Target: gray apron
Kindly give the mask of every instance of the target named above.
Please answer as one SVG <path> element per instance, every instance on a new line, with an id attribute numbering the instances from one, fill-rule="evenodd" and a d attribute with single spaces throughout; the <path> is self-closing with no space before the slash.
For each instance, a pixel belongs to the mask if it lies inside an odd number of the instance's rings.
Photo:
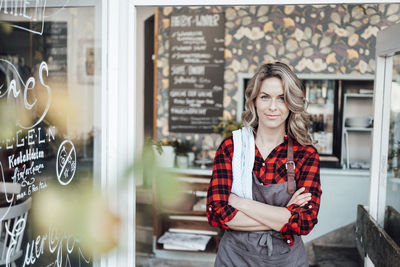
<path id="1" fill-rule="evenodd" d="M 252 232 L 242 231 L 226 230 L 220 242 L 215 263 L 215 267 L 226 266 L 283 266 L 291 266 L 295 267 L 302 266 L 309 266 L 304 244 L 300 236 L 294 235 L 294 246 L 290 246 L 281 239 L 279 232 L 273 230 Z M 287 182 L 278 184 L 264 185 L 260 183 L 253 173 L 253 199 L 260 202 L 276 206 L 285 207 L 292 196 L 288 193 Z"/>

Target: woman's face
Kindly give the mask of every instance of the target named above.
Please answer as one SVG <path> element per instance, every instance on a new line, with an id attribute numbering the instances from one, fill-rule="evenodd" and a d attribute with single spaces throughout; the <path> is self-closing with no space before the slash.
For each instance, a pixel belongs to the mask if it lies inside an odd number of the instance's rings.
<path id="1" fill-rule="evenodd" d="M 284 100 L 284 90 L 282 82 L 279 78 L 272 77 L 264 80 L 261 85 L 260 91 L 257 97 L 255 102 L 256 110 L 258 116 L 259 122 L 259 128 L 266 129 L 276 129 L 281 127 L 285 128 L 285 122 L 289 114 L 289 110 Z"/>

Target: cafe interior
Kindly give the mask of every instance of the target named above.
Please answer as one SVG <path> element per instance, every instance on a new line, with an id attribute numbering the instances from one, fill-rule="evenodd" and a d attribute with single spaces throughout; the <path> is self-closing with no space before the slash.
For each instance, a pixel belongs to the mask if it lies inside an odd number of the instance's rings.
<path id="1" fill-rule="evenodd" d="M 220 229 L 208 225 L 205 215 L 208 184 L 211 176 L 215 153 L 222 140 L 239 128 L 245 100 L 244 92 L 249 81 L 260 64 L 280 61 L 289 65 L 303 83 L 310 116 L 310 133 L 320 156 L 320 178 L 323 193 L 317 223 L 310 234 L 302 236 L 311 266 L 329 266 L 334 263 L 343 266 L 363 266 L 365 254 L 361 248 L 359 226 L 361 218 L 359 205 L 368 207 L 371 182 L 371 160 L 373 148 L 374 120 L 374 89 L 376 85 L 377 57 L 376 53 L 377 33 L 400 22 L 400 6 L 396 4 L 337 4 L 333 5 L 283 5 L 143 7 L 138 17 L 138 34 L 144 36 L 142 44 L 138 46 L 137 64 L 146 66 L 137 72 L 137 88 L 143 88 L 143 136 L 152 138 L 158 147 L 168 148 L 161 153 L 157 152 L 155 161 L 172 171 L 182 188 L 179 197 L 168 203 L 168 193 L 164 183 L 156 178 L 149 181 L 144 177 L 137 185 L 136 236 L 137 262 L 188 264 L 194 260 L 212 266 L 222 233 Z M 392 92 L 390 111 L 390 127 L 388 140 L 386 205 L 398 211 L 400 207 L 398 192 L 399 181 L 398 158 L 400 129 L 398 96 L 399 84 L 394 77 L 399 73 L 398 65 L 393 70 Z M 189 245 L 172 237 L 183 233 L 207 236 L 203 247 L 194 249 Z M 394 57 L 393 65 L 400 64 Z"/>
<path id="2" fill-rule="evenodd" d="M 309 115 L 309 132 L 319 156 L 319 176 L 322 191 L 317 223 L 309 234 L 302 236 L 310 266 L 398 266 L 400 259 L 400 4 L 395 1 L 341 1 L 273 1 L 241 0 L 194 1 L 118 0 L 50 0 L 18 1 L 0 0 L 0 250 L 0 264 L 21 266 L 88 266 L 213 266 L 224 230 L 210 225 L 206 215 L 207 196 L 216 152 L 222 141 L 242 126 L 242 115 L 245 105 L 245 90 L 258 67 L 264 63 L 283 62 L 301 79 Z"/>

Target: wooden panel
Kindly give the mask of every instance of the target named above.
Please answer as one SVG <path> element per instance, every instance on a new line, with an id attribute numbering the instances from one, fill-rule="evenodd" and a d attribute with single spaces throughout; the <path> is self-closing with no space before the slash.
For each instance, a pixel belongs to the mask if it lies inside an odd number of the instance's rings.
<path id="1" fill-rule="evenodd" d="M 386 209 L 385 218 L 384 229 L 397 245 L 400 246 L 400 213 L 390 206 L 389 205 Z"/>
<path id="2" fill-rule="evenodd" d="M 356 228 L 356 244 L 361 256 L 365 256 L 366 252 L 376 266 L 398 266 L 400 259 L 400 248 L 393 240 L 383 228 L 377 224 L 375 220 L 369 215 L 367 211 L 362 205 L 358 205 Z"/>

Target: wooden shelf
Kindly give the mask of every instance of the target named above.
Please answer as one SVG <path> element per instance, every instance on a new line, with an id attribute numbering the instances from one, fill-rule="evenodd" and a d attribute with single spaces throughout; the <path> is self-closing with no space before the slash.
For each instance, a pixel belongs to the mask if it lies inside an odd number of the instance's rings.
<path id="1" fill-rule="evenodd" d="M 345 129 L 346 131 L 351 132 L 372 132 L 373 128 L 359 127 L 350 127 L 346 126 Z"/>
<path id="2" fill-rule="evenodd" d="M 345 94 L 345 97 L 350 98 L 373 98 L 373 94 L 362 94 L 348 93 L 350 94 Z"/>
<path id="3" fill-rule="evenodd" d="M 168 203 L 163 197 L 163 188 L 157 186 L 157 181 L 153 185 L 154 213 L 153 217 L 154 233 L 153 249 L 155 254 L 164 257 L 194 258 L 198 257 L 205 258 L 215 258 L 216 253 L 219 242 L 223 232 L 218 228 L 209 225 L 206 215 L 206 210 L 196 211 L 192 210 L 194 205 L 205 198 L 208 187 L 211 177 L 211 170 L 204 171 L 194 170 L 171 169 L 170 171 L 176 174 L 176 178 L 182 185 L 184 189 L 174 192 L 176 198 L 183 196 L 174 203 Z M 171 229 L 187 229 L 196 234 L 204 234 L 209 235 L 205 232 L 209 232 L 211 239 L 207 245 L 205 251 L 180 250 L 170 249 L 164 249 L 162 244 L 157 242 L 162 235 Z M 218 233 L 213 235 L 210 232 Z"/>
<path id="4" fill-rule="evenodd" d="M 180 215 L 197 216 L 206 216 L 206 211 L 190 211 L 184 210 L 166 209 L 161 209 L 161 212 L 165 214 L 172 215 Z"/>

